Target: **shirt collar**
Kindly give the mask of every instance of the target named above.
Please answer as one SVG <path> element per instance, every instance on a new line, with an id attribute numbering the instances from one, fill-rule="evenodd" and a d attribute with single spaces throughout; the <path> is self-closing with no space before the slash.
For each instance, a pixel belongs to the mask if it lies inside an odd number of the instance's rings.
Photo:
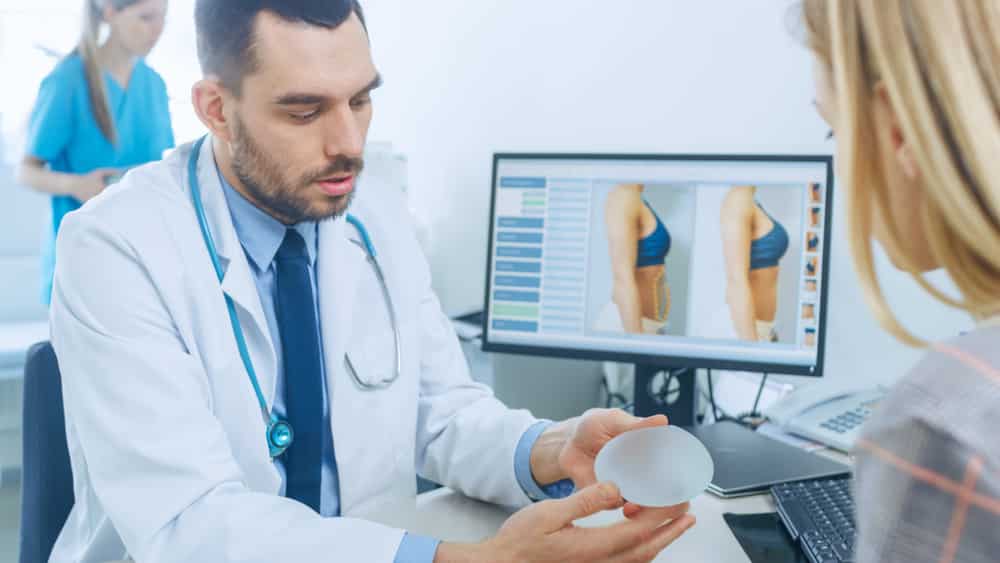
<path id="1" fill-rule="evenodd" d="M 265 271 L 269 269 L 283 241 L 288 227 L 263 211 L 248 200 L 227 181 L 215 162 L 216 169 L 239 240 L 246 254 L 258 271 Z M 311 265 L 315 264 L 317 254 L 318 236 L 318 227 L 316 222 L 301 222 L 292 227 L 304 238 Z"/>

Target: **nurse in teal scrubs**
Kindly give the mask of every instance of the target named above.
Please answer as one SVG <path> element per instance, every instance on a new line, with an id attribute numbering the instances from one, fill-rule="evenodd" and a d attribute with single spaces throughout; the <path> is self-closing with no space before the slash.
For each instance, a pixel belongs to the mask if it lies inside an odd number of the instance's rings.
<path id="1" fill-rule="evenodd" d="M 30 121 L 26 153 L 19 174 L 20 183 L 52 195 L 52 227 L 42 253 L 42 300 L 47 304 L 50 300 L 55 260 L 55 235 L 64 216 L 95 196 L 129 168 L 160 159 L 164 151 L 174 146 L 165 82 L 143 60 L 160 38 L 164 25 L 167 0 L 86 0 L 86 26 L 78 47 L 43 80 Z M 101 27 L 107 25 L 107 39 L 100 44 Z"/>

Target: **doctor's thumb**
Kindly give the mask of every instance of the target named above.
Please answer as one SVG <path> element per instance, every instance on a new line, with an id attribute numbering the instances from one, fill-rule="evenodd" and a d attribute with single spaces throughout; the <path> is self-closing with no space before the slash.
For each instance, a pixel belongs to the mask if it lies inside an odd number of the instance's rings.
<path id="1" fill-rule="evenodd" d="M 599 512 L 621 508 L 625 504 L 620 491 L 614 483 L 604 482 L 592 485 L 583 489 L 568 497 L 553 502 L 561 517 L 563 527 L 578 519 L 586 517 Z"/>
<path id="2" fill-rule="evenodd" d="M 644 418 L 632 417 L 629 423 L 625 427 L 624 431 L 631 431 L 641 429 L 658 427 L 663 426 L 667 426 L 669 422 L 666 416 L 662 414 Z"/>

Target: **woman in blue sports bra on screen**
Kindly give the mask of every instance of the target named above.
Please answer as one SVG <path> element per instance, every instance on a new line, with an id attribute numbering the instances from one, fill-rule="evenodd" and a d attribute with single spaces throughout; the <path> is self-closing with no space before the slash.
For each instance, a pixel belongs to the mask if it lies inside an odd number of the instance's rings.
<path id="1" fill-rule="evenodd" d="M 778 335 L 775 328 L 778 304 L 777 294 L 781 260 L 789 250 L 789 236 L 785 228 L 765 211 L 756 198 L 757 187 L 752 186 L 738 186 L 730 189 L 723 201 L 721 215 L 721 226 L 727 281 L 726 299 L 738 338 L 755 341 L 778 342 Z"/>
<path id="2" fill-rule="evenodd" d="M 63 217 L 99 193 L 128 168 L 160 159 L 163 152 L 174 145 L 165 82 L 143 60 L 159 39 L 164 27 L 167 0 L 85 0 L 85 29 L 78 47 L 58 64 L 42 83 L 30 121 L 26 152 L 20 168 L 19 183 L 52 195 L 52 227 L 42 254 L 42 300 L 46 304 L 50 301 L 55 260 L 55 238 Z M 98 44 L 102 24 L 108 24 L 107 40 Z"/>
<path id="3" fill-rule="evenodd" d="M 665 260 L 671 245 L 671 237 L 665 225 L 642 196 L 645 187 L 640 184 L 626 184 L 617 186 L 609 193 L 605 208 L 605 219 L 608 235 L 613 280 L 612 299 L 599 316 L 596 326 L 602 330 L 623 331 L 627 333 L 662 334 L 669 315 L 671 304 L 670 289 L 667 283 Z"/>

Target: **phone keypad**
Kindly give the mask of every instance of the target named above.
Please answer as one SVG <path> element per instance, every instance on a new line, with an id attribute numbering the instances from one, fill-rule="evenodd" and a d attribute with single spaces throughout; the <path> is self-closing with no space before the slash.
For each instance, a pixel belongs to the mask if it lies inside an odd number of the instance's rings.
<path id="1" fill-rule="evenodd" d="M 821 427 L 839 434 L 844 434 L 851 431 L 860 426 L 870 417 L 872 410 L 867 406 L 861 406 L 855 409 L 847 411 L 835 417 L 833 417 L 820 424 Z"/>

